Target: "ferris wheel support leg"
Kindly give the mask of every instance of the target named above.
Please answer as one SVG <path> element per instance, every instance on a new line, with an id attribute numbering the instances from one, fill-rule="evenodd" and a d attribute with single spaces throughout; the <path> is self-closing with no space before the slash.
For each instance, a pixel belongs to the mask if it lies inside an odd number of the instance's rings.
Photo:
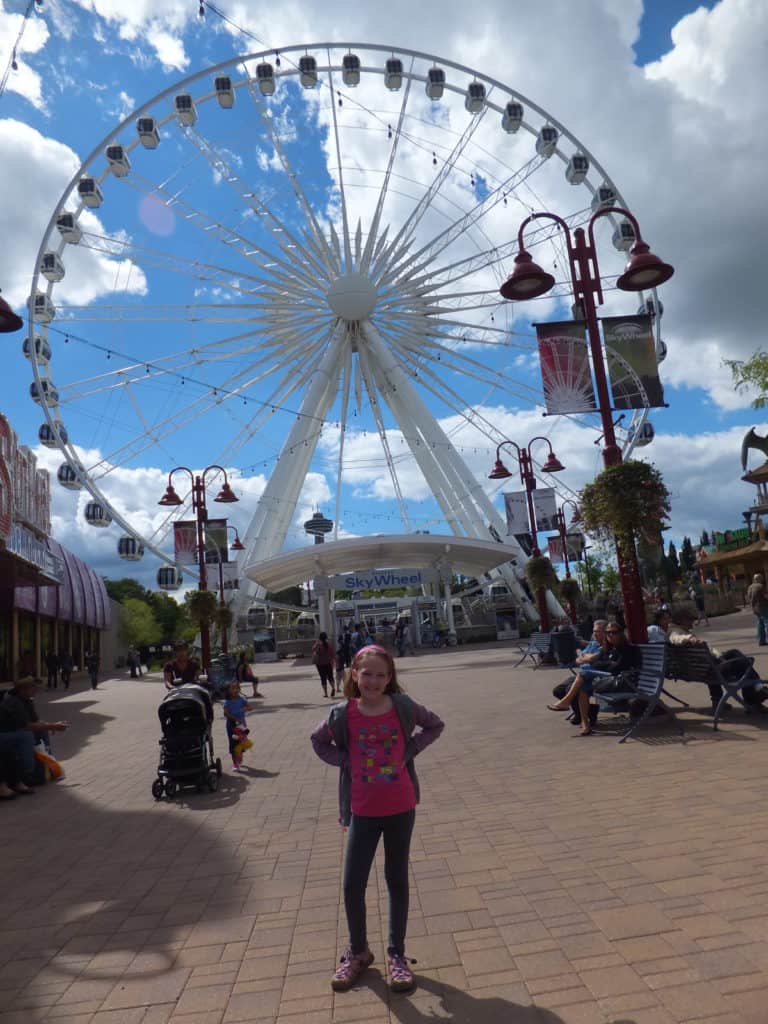
<path id="1" fill-rule="evenodd" d="M 243 539 L 246 548 L 241 565 L 245 567 L 275 554 L 282 546 L 291 523 L 295 510 L 319 437 L 318 422 L 323 420 L 334 400 L 338 385 L 338 375 L 344 331 L 337 328 L 306 390 L 296 419 L 282 447 L 276 466 L 260 498 L 256 511 Z M 239 593 L 238 610 L 246 603 L 254 589 L 249 586 Z"/>
<path id="2" fill-rule="evenodd" d="M 403 367 L 387 348 L 375 328 L 367 324 L 365 334 L 380 371 L 380 389 L 386 401 L 390 404 L 401 426 L 409 420 L 425 440 L 425 451 L 421 451 L 409 441 L 411 450 L 423 471 L 433 493 L 443 507 L 440 494 L 445 492 L 446 481 L 449 489 L 445 497 L 454 505 L 468 535 L 487 540 L 489 523 L 502 532 L 506 526 L 482 487 L 471 472 L 411 384 Z M 512 567 L 505 564 L 498 571 L 520 603 L 527 618 L 537 620 L 538 613 L 534 603 L 528 596 Z M 508 545 L 516 549 L 516 560 L 522 564 L 527 560 L 527 556 L 513 538 L 508 538 Z M 438 445 L 441 453 L 439 463 L 435 454 Z M 450 525 L 458 534 L 455 518 Z M 409 412 L 404 415 L 405 407 Z"/>

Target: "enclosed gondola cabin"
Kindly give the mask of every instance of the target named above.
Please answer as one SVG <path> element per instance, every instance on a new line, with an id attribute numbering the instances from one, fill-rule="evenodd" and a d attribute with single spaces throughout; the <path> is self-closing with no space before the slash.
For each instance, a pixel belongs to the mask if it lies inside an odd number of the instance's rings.
<path id="1" fill-rule="evenodd" d="M 659 339 L 657 349 L 657 363 L 663 362 L 667 356 L 668 352 L 668 347 L 666 343 L 663 339 Z"/>
<path id="2" fill-rule="evenodd" d="M 403 79 L 403 65 L 401 59 L 392 57 L 387 60 L 385 64 L 385 71 L 384 80 L 386 88 L 391 91 L 396 91 L 401 88 Z"/>
<path id="3" fill-rule="evenodd" d="M 504 131 L 511 134 L 517 132 L 521 126 L 524 114 L 523 106 L 519 102 L 513 101 L 509 101 L 505 107 L 502 116 L 502 127 Z"/>
<path id="4" fill-rule="evenodd" d="M 443 97 L 446 79 L 445 71 L 441 68 L 437 67 L 430 67 L 427 72 L 425 87 L 426 94 L 430 100 L 435 101 L 439 100 Z"/>
<path id="5" fill-rule="evenodd" d="M 159 146 L 160 136 L 156 120 L 152 117 L 140 117 L 137 121 L 136 126 L 139 139 L 142 145 L 147 149 L 155 149 Z"/>
<path id="6" fill-rule="evenodd" d="M 256 70 L 256 77 L 259 90 L 263 96 L 270 96 L 274 94 L 276 87 L 274 71 L 272 64 L 264 62 L 257 65 Z"/>
<path id="7" fill-rule="evenodd" d="M 40 266 L 40 272 L 49 282 L 59 282 L 65 277 L 65 268 L 63 263 L 59 256 L 53 252 L 47 252 L 42 255 Z"/>
<path id="8" fill-rule="evenodd" d="M 52 449 L 58 447 L 55 431 L 48 422 L 44 422 L 40 427 L 38 431 L 38 437 L 41 444 L 46 447 Z M 68 440 L 67 431 L 62 423 L 56 422 L 56 429 L 62 444 L 66 444 Z"/>
<path id="9" fill-rule="evenodd" d="M 84 176 L 78 181 L 77 190 L 80 199 L 83 205 L 89 208 L 98 208 L 102 205 L 103 199 L 103 195 L 99 186 L 93 177 L 89 176 Z"/>
<path id="10" fill-rule="evenodd" d="M 592 212 L 596 212 L 600 209 L 606 208 L 614 205 L 617 198 L 615 190 L 606 183 L 602 183 L 596 190 L 591 203 L 591 208 Z"/>
<path id="11" fill-rule="evenodd" d="M 214 87 L 220 107 L 224 109 L 231 109 L 234 105 L 235 99 L 235 95 L 230 76 L 226 75 L 216 76 L 214 83 Z"/>
<path id="12" fill-rule="evenodd" d="M 195 124 L 197 120 L 197 111 L 192 96 L 188 93 L 180 93 L 175 96 L 174 101 L 174 109 L 179 122 L 182 126 L 189 127 Z"/>
<path id="13" fill-rule="evenodd" d="M 106 528 L 110 526 L 112 521 L 111 513 L 98 501 L 91 501 L 86 504 L 84 514 L 87 523 L 92 526 L 100 528 Z"/>
<path id="14" fill-rule="evenodd" d="M 75 470 L 69 463 L 65 462 L 57 469 L 57 479 L 60 485 L 66 489 L 76 491 L 81 490 L 82 485 L 78 476 Z"/>
<path id="15" fill-rule="evenodd" d="M 122 145 L 115 144 L 106 147 L 105 154 L 110 167 L 110 170 L 115 177 L 120 178 L 126 177 L 130 171 L 130 162 L 127 153 Z"/>
<path id="16" fill-rule="evenodd" d="M 174 591 L 179 589 L 183 581 L 182 573 L 174 566 L 163 566 L 158 569 L 156 578 L 158 587 L 162 590 L 167 591 Z"/>
<path id="17" fill-rule="evenodd" d="M 301 85 L 306 89 L 312 89 L 316 87 L 318 83 L 317 64 L 316 59 L 312 56 L 306 54 L 299 58 L 299 77 Z"/>
<path id="18" fill-rule="evenodd" d="M 635 446 L 642 447 L 649 445 L 655 439 L 655 430 L 652 423 L 647 420 L 635 430 L 630 430 L 629 435 L 629 440 L 634 442 Z"/>
<path id="19" fill-rule="evenodd" d="M 484 84 L 474 81 L 469 84 L 465 98 L 465 108 L 470 114 L 475 115 L 479 114 L 484 108 L 486 99 L 486 90 Z"/>
<path id="20" fill-rule="evenodd" d="M 52 301 L 48 295 L 40 292 L 36 292 L 31 301 L 31 310 L 33 318 L 40 323 L 46 324 L 51 322 L 56 316 L 56 309 Z"/>
<path id="21" fill-rule="evenodd" d="M 144 547 L 134 536 L 128 535 L 124 535 L 119 539 L 117 549 L 118 555 L 121 559 L 129 561 L 138 561 L 142 559 L 144 554 Z"/>
<path id="22" fill-rule="evenodd" d="M 74 244 L 79 243 L 82 237 L 82 232 L 73 214 L 68 211 L 59 214 L 56 220 L 56 227 L 65 243 Z"/>
<path id="23" fill-rule="evenodd" d="M 633 226 L 627 219 L 620 221 L 613 234 L 612 241 L 615 248 L 620 251 L 627 251 L 631 248 L 635 241 L 635 234 Z"/>
<path id="24" fill-rule="evenodd" d="M 50 344 L 46 340 L 39 336 L 35 336 L 34 343 L 34 350 L 37 361 L 47 364 L 51 358 L 52 352 Z M 24 356 L 31 359 L 33 348 L 33 344 L 30 338 L 28 337 L 24 339 L 22 348 Z"/>
<path id="25" fill-rule="evenodd" d="M 249 629 L 261 629 L 266 628 L 269 624 L 267 610 L 263 607 L 255 606 L 247 610 L 247 625 Z"/>
<path id="26" fill-rule="evenodd" d="M 356 54 L 345 54 L 342 60 L 342 77 L 345 85 L 349 87 L 354 87 L 358 85 L 360 81 L 360 74 L 361 64 L 360 59 Z"/>
<path id="27" fill-rule="evenodd" d="M 40 404 L 44 401 L 50 406 L 57 406 L 59 398 L 57 390 L 51 381 L 44 378 L 39 382 L 35 381 L 31 382 L 29 388 L 30 396 L 34 402 Z"/>
<path id="28" fill-rule="evenodd" d="M 556 148 L 559 136 L 557 129 L 550 125 L 545 125 L 539 131 L 536 142 L 536 152 L 541 156 L 548 159 L 552 156 Z"/>
<path id="29" fill-rule="evenodd" d="M 640 306 L 638 309 L 638 315 L 647 314 L 654 318 L 658 312 L 658 316 L 663 316 L 664 308 L 661 300 L 656 300 L 653 296 L 649 296 Z"/>
<path id="30" fill-rule="evenodd" d="M 568 162 L 566 169 L 566 180 L 573 185 L 578 185 L 584 181 L 589 171 L 589 161 L 585 154 L 577 153 L 572 155 Z"/>

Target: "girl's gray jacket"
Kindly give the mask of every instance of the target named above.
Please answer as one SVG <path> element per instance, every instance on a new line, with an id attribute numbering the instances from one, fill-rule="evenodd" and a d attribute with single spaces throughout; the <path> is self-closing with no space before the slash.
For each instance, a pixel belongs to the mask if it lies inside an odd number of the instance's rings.
<path id="1" fill-rule="evenodd" d="M 346 700 L 333 706 L 327 720 L 321 723 L 310 736 L 314 752 L 326 763 L 340 768 L 339 787 L 339 798 L 340 824 L 349 826 L 351 819 L 351 774 L 348 744 L 347 711 L 348 702 Z M 406 744 L 404 761 L 414 786 L 417 804 L 420 798 L 419 784 L 413 761 L 416 755 L 439 737 L 444 728 L 444 723 L 437 715 L 405 694 L 392 694 L 392 701 L 399 718 Z M 416 725 L 421 730 L 414 734 Z"/>

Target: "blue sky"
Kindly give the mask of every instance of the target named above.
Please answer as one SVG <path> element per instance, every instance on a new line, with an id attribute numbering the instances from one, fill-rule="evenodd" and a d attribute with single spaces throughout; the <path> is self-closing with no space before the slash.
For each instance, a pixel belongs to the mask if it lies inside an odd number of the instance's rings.
<path id="1" fill-rule="evenodd" d="M 61 250 L 68 275 L 52 289 L 60 311 L 50 328 L 51 378 L 62 393 L 61 416 L 83 464 L 116 510 L 138 532 L 167 551 L 166 524 L 155 504 L 171 466 L 224 462 L 243 498 L 231 515 L 244 533 L 278 459 L 303 458 L 283 445 L 299 414 L 316 425 L 318 437 L 285 544 L 302 543 L 301 521 L 317 507 L 339 521 L 340 536 L 411 529 L 446 530 L 445 518 L 408 449 L 414 442 L 384 399 L 378 406 L 390 451 L 383 450 L 362 367 L 321 416 L 302 402 L 331 324 L 320 264 L 345 267 L 342 208 L 348 209 L 350 249 L 365 247 L 390 154 L 396 151 L 377 236 L 383 251 L 441 173 L 445 176 L 413 234 L 430 275 L 458 263 L 463 272 L 431 293 L 442 308 L 429 343 L 391 325 L 394 312 L 376 308 L 386 345 L 398 344 L 408 380 L 484 486 L 498 439 L 546 433 L 566 466 L 565 493 L 574 493 L 599 467 L 596 424 L 583 419 L 541 418 L 541 388 L 531 321 L 569 317 L 567 295 L 509 307 L 491 294 L 512 267 L 516 228 L 528 211 L 545 207 L 574 217 L 590 203 L 587 190 L 567 185 L 557 157 L 532 170 L 533 135 L 506 136 L 491 113 L 472 128 L 460 94 L 431 105 L 416 85 L 397 131 L 403 92 L 389 92 L 371 71 L 354 90 L 334 77 L 307 92 L 289 75 L 264 102 L 239 87 L 233 110 L 218 107 L 208 73 L 187 89 L 197 99 L 198 123 L 187 131 L 168 118 L 158 149 L 133 148 L 128 177 L 103 179 L 104 205 L 83 217 L 86 243 Z M 404 35 L 396 19 L 364 3 L 350 20 L 348 37 L 433 53 L 449 66 L 449 79 L 464 86 L 473 76 L 448 61 L 500 80 L 511 94 L 529 98 L 525 116 L 533 126 L 544 124 L 533 103 L 564 126 L 563 153 L 583 145 L 616 183 L 654 249 L 678 269 L 663 291 L 662 333 L 671 353 L 661 369 L 669 408 L 652 411 L 657 441 L 641 453 L 662 467 L 674 495 L 672 536 L 737 525 L 750 493 L 738 480 L 739 435 L 760 419 L 731 388 L 722 358 L 749 354 L 759 319 L 749 274 L 726 289 L 711 255 L 712 209 L 728 204 L 729 216 L 716 228 L 720 252 L 749 264 L 757 231 L 746 201 L 758 176 L 763 141 L 743 147 L 750 103 L 734 104 L 764 71 L 748 41 L 761 5 L 727 0 L 706 6 L 679 2 L 570 5 L 553 0 L 524 15 L 502 58 L 493 42 L 495 5 L 491 4 L 470 39 L 422 17 Z M 171 2 L 130 6 L 52 1 L 31 14 L 0 104 L 0 144 L 5 150 L 5 215 L 16 246 L 0 255 L 0 287 L 17 308 L 23 307 L 47 224 L 82 160 L 96 176 L 105 170 L 104 142 L 134 145 L 136 111 L 164 89 L 169 94 L 143 111 L 160 121 L 168 117 L 180 80 L 235 55 L 265 49 L 214 16 L 198 19 Z M 283 71 L 296 65 L 295 43 L 339 37 L 334 4 L 321 14 L 298 1 L 278 12 L 251 2 L 221 9 L 282 56 Z M 120 528 L 96 533 L 81 521 L 86 497 L 56 490 L 56 535 L 114 576 L 124 570 L 113 556 Z M 27 397 L 32 369 L 20 353 L 23 334 L 5 337 L 3 406 L 24 442 L 34 446 L 42 413 Z M 23 6 L 3 0 L 0 16 L 0 66 L 5 67 Z M 624 259 L 601 228 L 597 243 L 604 276 L 619 274 Z M 492 210 L 443 243 L 443 232 L 490 201 L 497 186 L 500 197 Z M 556 239 L 542 242 L 536 254 L 563 280 L 563 258 Z M 637 298 L 609 290 L 605 312 L 636 312 Z M 346 443 L 339 490 L 339 424 L 346 418 Z M 535 59 L 547 15 L 548 62 Z M 56 471 L 61 454 L 40 449 L 42 463 Z M 301 262 L 307 237 L 316 239 L 316 256 Z M 344 182 L 343 201 L 335 145 L 338 138 Z M 337 259 L 330 224 L 342 241 Z M 386 51 L 365 58 L 381 66 Z M 242 82 L 242 64 L 228 70 Z"/>

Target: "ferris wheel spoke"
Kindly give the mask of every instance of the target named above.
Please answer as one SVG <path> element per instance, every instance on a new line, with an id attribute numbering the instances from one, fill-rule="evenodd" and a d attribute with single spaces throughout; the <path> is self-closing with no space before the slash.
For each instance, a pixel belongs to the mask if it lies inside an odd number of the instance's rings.
<path id="1" fill-rule="evenodd" d="M 329 67 L 327 71 L 335 148 L 342 220 L 344 255 L 343 265 L 346 272 L 350 272 L 354 265 L 352 254 L 351 240 L 348 217 L 341 152 L 337 114 L 334 99 L 335 92 L 334 88 L 333 75 L 331 68 L 330 51 L 328 51 L 328 59 Z"/>
<path id="2" fill-rule="evenodd" d="M 406 219 L 391 244 L 388 255 L 392 268 L 400 263 L 400 245 L 413 235 L 417 227 L 450 176 L 459 160 L 485 118 L 488 107 L 484 107 L 480 114 L 470 120 L 448 157 L 444 161 L 427 190 Z"/>
<path id="3" fill-rule="evenodd" d="M 390 275 L 394 272 L 413 276 L 425 267 L 438 251 L 442 251 L 476 225 L 503 200 L 506 191 L 513 191 L 521 186 L 523 182 L 539 168 L 543 162 L 543 158 L 537 156 L 530 160 L 509 178 L 477 202 L 463 215 L 455 220 L 414 253 L 398 264 L 390 269 Z"/>
<path id="4" fill-rule="evenodd" d="M 274 128 L 273 120 L 270 116 L 265 103 L 255 87 L 247 65 L 242 65 L 247 78 L 248 92 L 275 153 L 292 188 L 297 202 L 305 218 L 306 226 L 310 231 L 313 243 L 321 257 L 327 275 L 333 277 L 338 273 L 338 269 L 314 211 L 305 194 L 298 176 L 290 162 L 280 139 Z"/>
<path id="5" fill-rule="evenodd" d="M 388 193 L 394 165 L 402 137 L 402 131 L 411 90 L 412 79 L 410 74 L 406 80 L 396 128 L 389 151 L 387 165 L 371 223 L 371 226 L 361 262 L 361 270 L 366 273 L 370 271 L 373 260 L 377 259 L 385 246 L 388 233 L 388 226 L 380 237 L 379 230 L 384 206 Z"/>
<path id="6" fill-rule="evenodd" d="M 288 244 L 297 249 L 302 248 L 301 241 L 288 227 L 287 222 L 278 218 L 274 211 L 272 203 L 262 201 L 242 180 L 232 167 L 230 162 L 218 149 L 215 143 L 203 136 L 197 128 L 188 128 L 185 134 L 191 143 L 195 146 L 211 167 L 246 206 L 271 225 L 271 232 L 282 235 L 280 245 L 284 252 Z M 316 260 L 312 249 L 303 246 L 303 252 L 313 261 L 315 272 L 324 276 L 327 271 L 320 261 Z"/>

